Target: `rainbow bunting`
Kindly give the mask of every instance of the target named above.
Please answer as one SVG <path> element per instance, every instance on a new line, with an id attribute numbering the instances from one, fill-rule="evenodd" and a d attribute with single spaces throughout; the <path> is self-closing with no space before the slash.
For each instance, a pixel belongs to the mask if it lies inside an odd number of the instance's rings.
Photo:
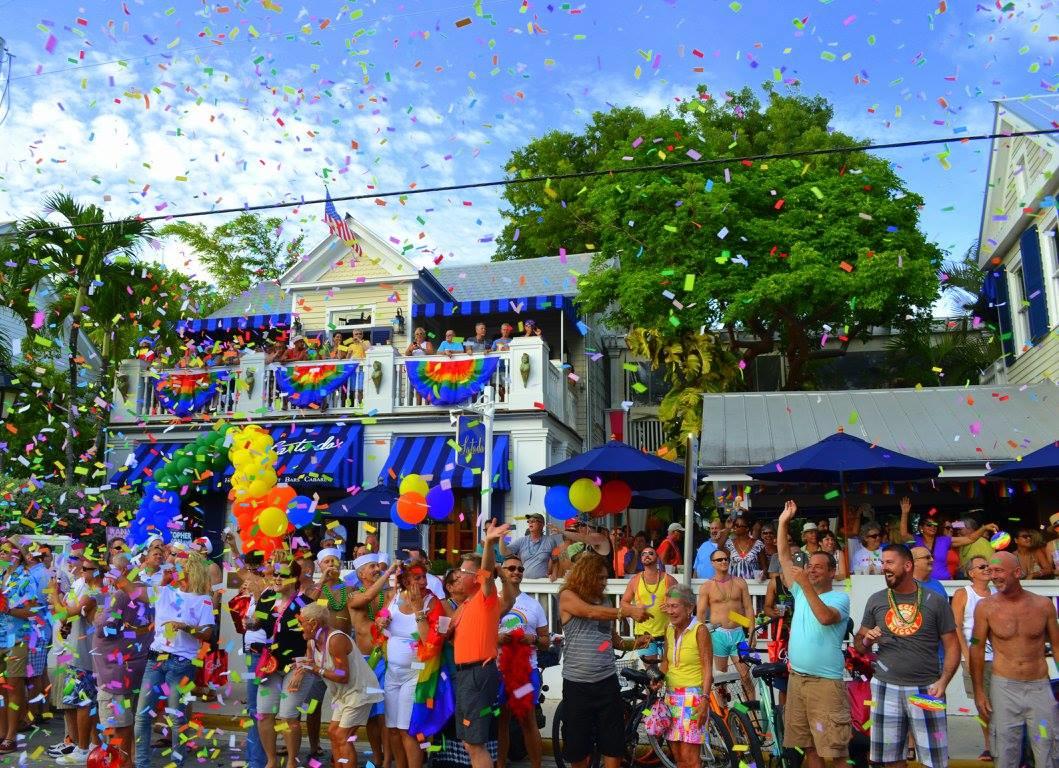
<path id="1" fill-rule="evenodd" d="M 357 364 L 346 363 L 341 365 L 327 364 L 303 365 L 295 365 L 277 368 L 275 372 L 276 383 L 281 393 L 288 397 L 290 404 L 296 407 L 305 408 L 323 403 L 327 397 L 349 381 L 355 374 L 358 368 Z"/>
<path id="2" fill-rule="evenodd" d="M 158 401 L 166 410 L 179 417 L 186 416 L 201 410 L 215 395 L 219 384 L 228 380 L 230 372 L 223 370 L 198 373 L 174 373 L 162 374 L 155 384 Z"/>
<path id="3" fill-rule="evenodd" d="M 419 395 L 436 405 L 448 405 L 460 403 L 474 398 L 483 390 L 496 370 L 499 363 L 499 357 L 477 357 L 468 359 L 448 360 L 413 360 L 407 362 L 408 377 L 412 386 Z"/>

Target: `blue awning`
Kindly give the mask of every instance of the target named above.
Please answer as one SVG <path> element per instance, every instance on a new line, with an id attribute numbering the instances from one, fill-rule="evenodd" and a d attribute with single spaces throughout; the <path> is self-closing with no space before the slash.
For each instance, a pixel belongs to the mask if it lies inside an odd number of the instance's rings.
<path id="1" fill-rule="evenodd" d="M 412 318 L 424 318 L 462 316 L 473 318 L 487 314 L 517 314 L 527 311 L 565 310 L 576 316 L 576 311 L 572 298 L 561 295 L 542 295 L 527 297 L 510 297 L 486 300 L 457 302 L 444 302 L 412 305 Z"/>
<path id="2" fill-rule="evenodd" d="M 431 486 L 443 480 L 449 480 L 454 488 L 481 488 L 481 472 L 459 464 L 454 448 L 455 440 L 452 435 L 396 436 L 380 476 L 380 483 L 392 486 L 399 485 L 400 479 L 410 474 L 424 475 Z M 497 490 L 510 490 L 509 455 L 509 435 L 493 435 L 492 472 L 492 487 Z"/>
<path id="3" fill-rule="evenodd" d="M 176 324 L 176 333 L 183 335 L 187 333 L 209 335 L 213 333 L 230 333 L 234 331 L 279 329 L 284 330 L 290 328 L 292 323 L 292 313 L 274 313 L 245 316 L 179 320 Z"/>
<path id="4" fill-rule="evenodd" d="M 361 485 L 363 477 L 363 425 L 357 424 L 289 425 L 273 426 L 269 430 L 280 458 L 277 470 L 280 482 L 303 485 L 330 486 L 348 488 Z M 158 443 L 140 443 L 134 449 L 127 466 L 118 469 L 111 477 L 110 484 L 118 486 L 142 486 L 148 484 L 155 469 L 169 460 L 173 453 L 188 442 Z M 223 479 L 214 486 L 223 485 L 234 470 L 230 466 Z"/>

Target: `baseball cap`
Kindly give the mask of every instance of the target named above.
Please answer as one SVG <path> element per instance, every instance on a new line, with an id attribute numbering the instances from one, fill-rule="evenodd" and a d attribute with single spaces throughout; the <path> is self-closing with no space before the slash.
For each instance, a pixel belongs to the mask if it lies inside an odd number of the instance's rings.
<path id="1" fill-rule="evenodd" d="M 675 522 L 668 525 L 667 531 L 670 533 L 679 531 L 680 532 L 684 532 L 685 530 L 683 526 L 679 523 Z"/>
<path id="2" fill-rule="evenodd" d="M 564 528 L 567 530 L 572 530 L 585 524 L 580 520 L 576 517 L 568 519 L 565 523 Z"/>
<path id="3" fill-rule="evenodd" d="M 526 515 L 526 520 L 534 519 L 538 520 L 543 523 L 546 521 L 543 515 L 539 513 L 530 513 Z"/>

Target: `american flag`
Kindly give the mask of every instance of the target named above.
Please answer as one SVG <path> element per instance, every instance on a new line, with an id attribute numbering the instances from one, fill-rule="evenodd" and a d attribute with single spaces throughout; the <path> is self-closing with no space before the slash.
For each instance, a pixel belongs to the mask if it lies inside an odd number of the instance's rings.
<path id="1" fill-rule="evenodd" d="M 328 191 L 326 193 L 324 219 L 328 225 L 330 232 L 345 242 L 354 241 L 355 237 L 345 220 L 339 215 Z"/>

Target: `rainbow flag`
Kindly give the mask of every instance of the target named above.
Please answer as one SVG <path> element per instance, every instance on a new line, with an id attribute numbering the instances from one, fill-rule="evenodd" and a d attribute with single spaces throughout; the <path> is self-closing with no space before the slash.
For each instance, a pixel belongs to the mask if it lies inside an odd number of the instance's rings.
<path id="1" fill-rule="evenodd" d="M 162 407 L 179 417 L 186 416 L 201 410 L 215 395 L 219 384 L 228 380 L 230 372 L 223 370 L 195 373 L 163 373 L 155 384 L 157 398 Z"/>
<path id="2" fill-rule="evenodd" d="M 304 408 L 322 404 L 334 392 L 349 381 L 356 373 L 358 365 L 354 363 L 345 363 L 341 365 L 322 364 L 294 365 L 277 368 L 275 372 L 275 379 L 278 388 L 288 399 L 292 406 Z"/>
<path id="3" fill-rule="evenodd" d="M 499 357 L 474 357 L 476 358 L 445 360 L 411 360 L 406 362 L 409 381 L 417 393 L 431 403 L 437 405 L 452 405 L 472 399 L 481 393 L 495 372 L 499 363 Z"/>

